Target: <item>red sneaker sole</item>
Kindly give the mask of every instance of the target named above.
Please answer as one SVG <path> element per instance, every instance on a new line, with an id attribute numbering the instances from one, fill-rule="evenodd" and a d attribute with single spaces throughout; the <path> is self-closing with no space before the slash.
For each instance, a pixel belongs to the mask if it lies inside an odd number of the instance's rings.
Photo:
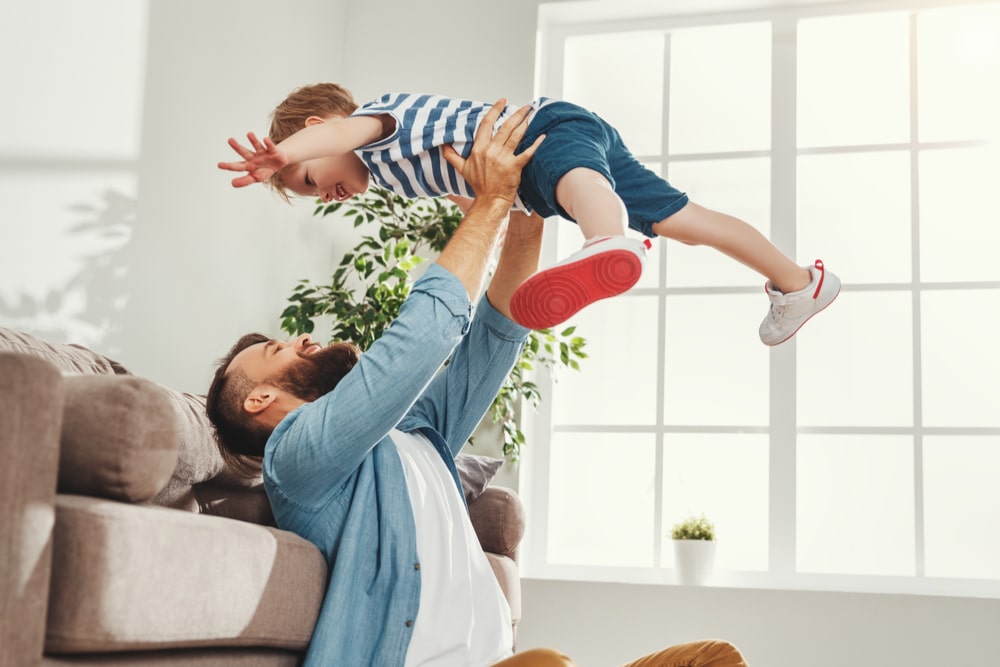
<path id="1" fill-rule="evenodd" d="M 513 295 L 510 306 L 513 319 L 523 326 L 533 329 L 544 329 L 553 327 L 567 320 L 580 310 L 593 302 L 623 293 L 636 284 L 642 274 L 642 262 L 634 253 L 626 250 L 614 250 L 598 254 L 567 265 L 554 267 L 536 274 L 519 286 Z"/>

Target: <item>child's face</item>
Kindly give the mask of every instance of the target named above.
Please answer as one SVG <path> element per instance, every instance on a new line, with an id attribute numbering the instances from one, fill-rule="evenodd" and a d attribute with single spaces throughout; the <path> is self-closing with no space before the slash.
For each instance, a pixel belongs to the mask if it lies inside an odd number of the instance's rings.
<path id="1" fill-rule="evenodd" d="M 290 166 L 283 176 L 283 181 L 287 189 L 303 197 L 320 197 L 324 202 L 343 201 L 366 191 L 369 186 L 370 173 L 364 162 L 353 153 L 348 153 L 343 155 L 319 157 Z"/>

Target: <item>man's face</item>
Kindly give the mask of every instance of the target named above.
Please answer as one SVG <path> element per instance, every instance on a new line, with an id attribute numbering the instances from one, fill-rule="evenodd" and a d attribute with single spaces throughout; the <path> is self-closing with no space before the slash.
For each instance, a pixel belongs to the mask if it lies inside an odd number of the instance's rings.
<path id="1" fill-rule="evenodd" d="M 273 340 L 249 346 L 234 357 L 229 366 L 229 372 L 239 368 L 255 383 L 272 385 L 303 401 L 310 402 L 330 392 L 351 369 L 360 357 L 360 349 L 349 343 L 334 343 L 324 348 L 314 342 L 307 333 L 291 341 L 281 341 Z"/>

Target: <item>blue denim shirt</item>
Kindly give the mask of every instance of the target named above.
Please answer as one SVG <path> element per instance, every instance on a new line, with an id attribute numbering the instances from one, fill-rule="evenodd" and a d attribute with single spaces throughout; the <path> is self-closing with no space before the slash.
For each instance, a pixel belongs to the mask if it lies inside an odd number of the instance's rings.
<path id="1" fill-rule="evenodd" d="M 278 525 L 316 543 L 327 559 L 331 575 L 325 600 L 304 663 L 306 667 L 403 666 L 419 604 L 420 576 L 414 521 L 402 465 L 388 434 L 394 427 L 406 432 L 419 431 L 431 440 L 459 485 L 454 458 L 486 412 L 521 351 L 528 330 L 507 319 L 482 298 L 475 315 L 464 286 L 450 272 L 435 264 L 415 284 L 398 317 L 331 393 L 292 412 L 274 429 L 264 453 L 264 483 Z M 439 373 L 442 363 L 450 357 L 448 365 Z"/>

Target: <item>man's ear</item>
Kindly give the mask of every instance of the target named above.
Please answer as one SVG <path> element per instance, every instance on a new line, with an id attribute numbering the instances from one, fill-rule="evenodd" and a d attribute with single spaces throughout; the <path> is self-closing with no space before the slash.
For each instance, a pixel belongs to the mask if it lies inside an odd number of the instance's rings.
<path id="1" fill-rule="evenodd" d="M 251 414 L 256 415 L 262 412 L 272 405 L 278 396 L 277 390 L 274 386 L 267 384 L 260 384 L 252 390 L 245 400 L 243 406 L 246 411 Z"/>

